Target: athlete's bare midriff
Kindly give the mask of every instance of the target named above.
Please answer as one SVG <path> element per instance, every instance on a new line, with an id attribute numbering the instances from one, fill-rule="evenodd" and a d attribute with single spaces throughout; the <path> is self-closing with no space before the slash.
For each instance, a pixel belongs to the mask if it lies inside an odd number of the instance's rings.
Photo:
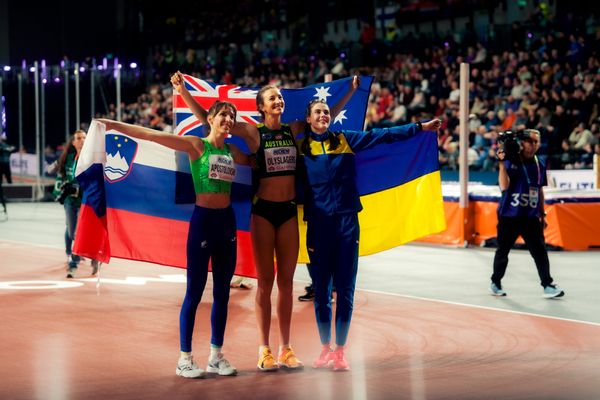
<path id="1" fill-rule="evenodd" d="M 226 208 L 230 206 L 231 202 L 230 198 L 230 194 L 226 193 L 196 193 L 196 199 L 195 204 L 201 207 L 213 209 L 217 209 Z"/>
<path id="2" fill-rule="evenodd" d="M 259 187 L 257 193 L 257 197 L 264 200 L 281 202 L 282 201 L 289 201 L 295 199 L 295 177 L 291 174 L 286 176 L 280 176 L 264 178 L 260 179 Z"/>

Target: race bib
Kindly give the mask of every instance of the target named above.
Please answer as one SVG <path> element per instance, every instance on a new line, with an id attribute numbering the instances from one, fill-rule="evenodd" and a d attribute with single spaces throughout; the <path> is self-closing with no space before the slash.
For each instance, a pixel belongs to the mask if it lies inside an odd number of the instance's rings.
<path id="1" fill-rule="evenodd" d="M 532 208 L 537 208 L 539 201 L 539 189 L 535 187 L 530 187 L 529 190 L 529 203 Z"/>
<path id="2" fill-rule="evenodd" d="M 296 169 L 296 147 L 287 146 L 285 147 L 280 147 L 266 148 L 264 151 L 265 156 L 266 170 L 269 172 L 274 172 L 294 170 Z"/>
<path id="3" fill-rule="evenodd" d="M 209 156 L 209 168 L 208 175 L 210 179 L 214 179 L 229 182 L 233 181 L 236 173 L 236 169 L 232 157 L 228 155 L 221 155 L 213 154 Z"/>

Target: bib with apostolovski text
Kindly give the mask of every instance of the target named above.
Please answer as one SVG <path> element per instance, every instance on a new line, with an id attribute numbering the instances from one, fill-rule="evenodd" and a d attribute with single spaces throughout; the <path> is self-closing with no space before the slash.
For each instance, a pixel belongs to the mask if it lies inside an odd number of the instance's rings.
<path id="1" fill-rule="evenodd" d="M 208 175 L 210 179 L 214 179 L 228 182 L 232 182 L 234 180 L 236 173 L 236 169 L 232 157 L 228 155 L 223 155 L 213 154 L 209 156 L 209 166 Z"/>

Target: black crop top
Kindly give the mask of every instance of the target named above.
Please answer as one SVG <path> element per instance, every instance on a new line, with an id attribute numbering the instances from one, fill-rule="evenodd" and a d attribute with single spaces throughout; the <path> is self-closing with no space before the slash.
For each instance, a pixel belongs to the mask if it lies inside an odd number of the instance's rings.
<path id="1" fill-rule="evenodd" d="M 256 153 L 257 169 L 258 178 L 278 176 L 295 175 L 297 155 L 297 150 L 295 141 L 289 125 L 283 123 L 280 130 L 272 130 L 268 128 L 263 124 L 257 125 L 260 137 L 260 146 Z"/>

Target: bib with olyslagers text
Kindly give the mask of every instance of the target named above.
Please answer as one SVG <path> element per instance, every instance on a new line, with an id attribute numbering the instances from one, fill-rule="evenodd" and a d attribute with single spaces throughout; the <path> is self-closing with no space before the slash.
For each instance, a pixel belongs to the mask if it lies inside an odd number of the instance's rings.
<path id="1" fill-rule="evenodd" d="M 297 160 L 297 153 L 296 144 L 289 124 L 282 124 L 281 129 L 273 130 L 268 128 L 262 124 L 257 126 L 260 137 L 260 146 L 256 154 L 257 164 L 257 173 L 259 178 L 276 176 L 295 175 Z"/>

